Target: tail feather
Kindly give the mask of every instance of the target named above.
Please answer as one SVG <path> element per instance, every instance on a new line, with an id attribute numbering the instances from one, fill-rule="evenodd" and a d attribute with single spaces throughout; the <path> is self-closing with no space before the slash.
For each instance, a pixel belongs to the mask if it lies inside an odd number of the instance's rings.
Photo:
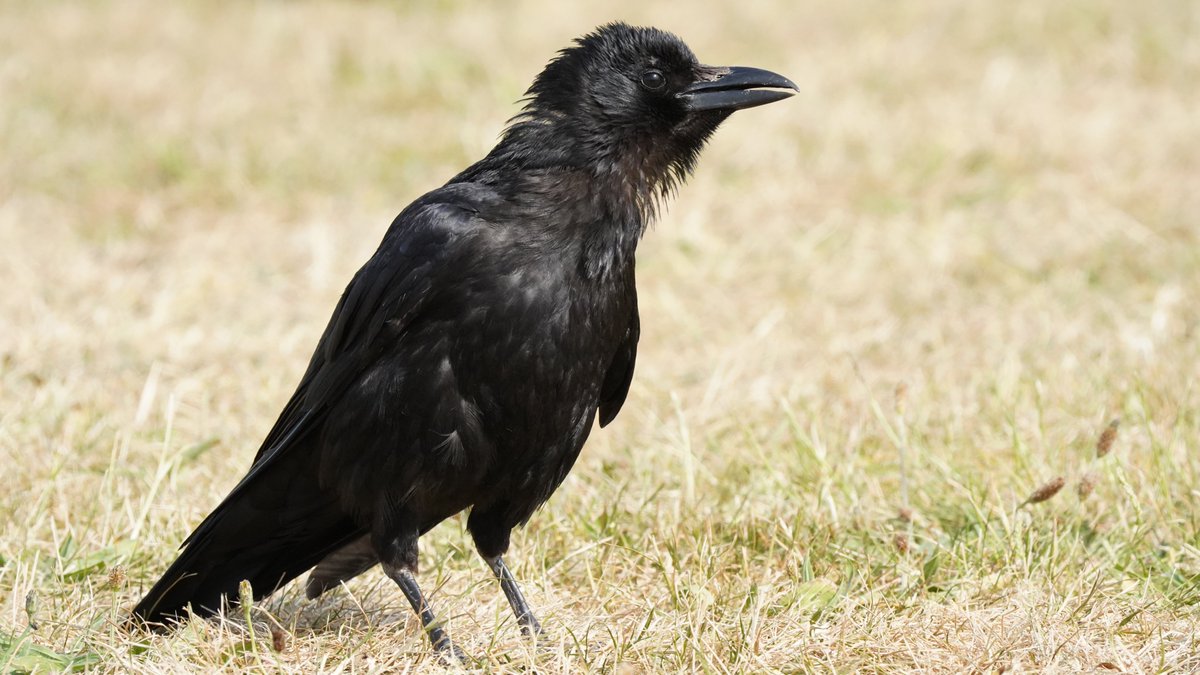
<path id="1" fill-rule="evenodd" d="M 321 491 L 313 471 L 294 460 L 281 462 L 232 493 L 194 532 L 177 559 L 133 610 L 134 620 L 147 624 L 161 624 L 186 617 L 188 606 L 198 616 L 209 616 L 220 610 L 222 603 L 236 598 L 241 580 L 250 580 L 256 599 L 266 596 L 318 563 L 327 555 L 361 536 L 363 531 L 339 507 L 335 498 Z M 306 453 L 295 453 L 298 460 Z"/>
<path id="2" fill-rule="evenodd" d="M 315 566 L 306 583 L 306 596 L 310 599 L 314 599 L 328 590 L 365 572 L 380 562 L 368 535 L 364 535 L 326 556 Z"/>

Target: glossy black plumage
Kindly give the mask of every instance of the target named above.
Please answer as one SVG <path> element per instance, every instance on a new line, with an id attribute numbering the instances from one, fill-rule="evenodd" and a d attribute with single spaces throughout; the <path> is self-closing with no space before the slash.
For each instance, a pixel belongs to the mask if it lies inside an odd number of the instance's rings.
<path id="1" fill-rule="evenodd" d="M 135 618 L 153 624 L 181 616 L 189 605 L 200 616 L 213 613 L 249 578 L 258 598 L 315 566 L 306 588 L 311 598 L 381 562 L 422 616 L 436 646 L 450 648 L 415 583 L 417 537 L 443 520 L 469 508 L 468 527 L 481 554 L 489 561 L 527 631 L 538 627 L 500 557 L 508 548 L 510 532 L 546 501 L 571 469 L 597 417 L 602 427 L 618 414 L 631 383 L 639 333 L 634 251 L 659 201 L 689 172 L 705 140 L 733 110 L 779 99 L 790 82 L 764 70 L 703 67 L 678 38 L 657 30 L 612 23 L 581 39 L 548 65 L 529 90 L 527 104 L 490 155 L 409 206 L 393 221 L 376 253 L 353 277 L 330 320 L 298 388 L 264 441 L 248 474 L 186 541 L 181 555 L 135 609 Z"/>

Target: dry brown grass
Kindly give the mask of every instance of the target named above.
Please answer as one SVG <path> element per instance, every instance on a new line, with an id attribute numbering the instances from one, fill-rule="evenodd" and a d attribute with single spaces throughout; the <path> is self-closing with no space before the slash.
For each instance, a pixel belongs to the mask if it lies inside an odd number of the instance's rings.
<path id="1" fill-rule="evenodd" d="M 665 4 L 627 3 L 583 9 L 537 0 L 497 8 L 349 3 L 154 3 L 117 0 L 88 3 L 7 2 L 0 12 L 0 461 L 5 470 L 0 498 L 0 670 L 73 665 L 105 671 L 373 672 L 438 669 L 400 595 L 376 572 L 314 604 L 289 589 L 256 609 L 253 644 L 239 616 L 148 639 L 126 636 L 115 625 L 185 535 L 237 479 L 293 386 L 340 290 L 399 208 L 487 151 L 533 73 L 573 35 L 616 17 L 680 32 L 705 60 L 774 67 L 803 85 L 795 100 L 736 116 L 712 143 L 696 175 L 643 245 L 639 259 L 644 335 L 633 392 L 619 422 L 595 436 L 565 487 L 516 539 L 511 561 L 556 641 L 544 654 L 527 648 L 457 520 L 423 541 L 423 580 L 455 637 L 485 670 L 791 672 L 1196 671 L 1200 564 L 1200 364 L 1200 11 L 1193 2 L 914 2 Z M 1024 510 L 1015 506 L 1053 476 L 1091 483 Z M 1098 459 L 1095 440 L 1112 417 L 1122 419 L 1120 439 Z"/>

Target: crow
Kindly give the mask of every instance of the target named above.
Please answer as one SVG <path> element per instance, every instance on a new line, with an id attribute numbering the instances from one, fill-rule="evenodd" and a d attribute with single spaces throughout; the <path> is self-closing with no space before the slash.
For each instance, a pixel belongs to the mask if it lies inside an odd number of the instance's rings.
<path id="1" fill-rule="evenodd" d="M 393 221 L 376 252 L 352 278 L 331 316 L 299 385 L 263 442 L 247 474 L 183 543 L 179 557 L 133 610 L 132 623 L 160 630 L 193 614 L 208 617 L 238 595 L 239 583 L 247 579 L 259 599 L 312 568 L 305 591 L 310 599 L 380 564 L 419 616 L 434 649 L 462 659 L 417 586 L 418 537 L 464 509 L 475 546 L 498 580 L 524 633 L 536 638 L 542 630 L 504 561 L 513 528 L 525 524 L 568 475 L 597 419 L 601 428 L 616 418 L 631 384 L 639 335 L 635 271 L 635 247 L 664 199 L 689 175 L 704 144 L 731 112 L 788 98 L 797 86 L 779 74 L 756 68 L 703 66 L 679 37 L 657 29 L 612 22 L 578 39 L 549 63 L 526 92 L 525 104 L 487 156 L 407 207 Z"/>

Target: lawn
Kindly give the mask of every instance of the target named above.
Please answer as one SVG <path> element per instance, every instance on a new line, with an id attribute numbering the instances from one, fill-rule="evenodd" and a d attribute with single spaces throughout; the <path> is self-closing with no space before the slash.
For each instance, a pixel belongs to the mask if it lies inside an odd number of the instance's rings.
<path id="1" fill-rule="evenodd" d="M 802 89 L 792 100 L 735 115 L 712 140 L 696 172 L 640 246 L 638 267 L 643 336 L 631 396 L 616 423 L 594 434 L 569 480 L 515 540 L 508 559 L 551 637 L 540 650 L 522 639 L 502 595 L 457 517 L 423 538 L 421 580 L 455 639 L 482 670 L 517 672 L 1196 672 L 1200 667 L 1200 8 L 1186 1 L 782 2 L 615 3 L 585 7 L 535 0 L 477 7 L 465 2 L 8 2 L 0 6 L 0 349 L 0 671 L 373 673 L 440 670 L 401 593 L 377 570 L 312 603 L 296 584 L 250 608 L 164 636 L 128 635 L 119 624 L 186 535 L 240 477 L 297 381 L 340 292 L 402 206 L 488 152 L 534 74 L 576 35 L 616 18 L 676 31 L 709 63 L 762 66 L 790 76 Z"/>

